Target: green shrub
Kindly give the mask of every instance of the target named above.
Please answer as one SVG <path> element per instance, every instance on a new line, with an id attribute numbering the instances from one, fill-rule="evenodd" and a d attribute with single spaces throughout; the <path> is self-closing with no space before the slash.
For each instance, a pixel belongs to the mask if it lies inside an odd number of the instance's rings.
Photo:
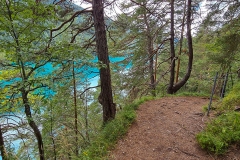
<path id="1" fill-rule="evenodd" d="M 223 154 L 227 151 L 226 150 L 231 143 L 240 143 L 240 113 L 234 112 L 228 112 L 222 115 L 221 115 L 212 121 L 207 124 L 207 126 L 204 131 L 203 131 L 196 135 L 197 140 L 201 146 L 203 148 L 215 153 L 216 154 Z"/>
<path id="2" fill-rule="evenodd" d="M 240 82 L 239 82 L 233 86 L 233 88 L 225 98 L 223 99 L 221 107 L 222 110 L 234 110 L 235 108 L 235 106 L 240 106 Z"/>

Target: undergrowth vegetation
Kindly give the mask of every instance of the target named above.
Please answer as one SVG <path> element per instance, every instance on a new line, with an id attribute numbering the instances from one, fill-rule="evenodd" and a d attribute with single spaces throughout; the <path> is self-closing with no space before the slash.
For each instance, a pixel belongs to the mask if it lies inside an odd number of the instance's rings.
<path id="1" fill-rule="evenodd" d="M 226 151 L 229 145 L 233 143 L 240 143 L 240 113 L 239 113 L 232 111 L 234 112 L 229 112 L 221 115 L 212 121 L 208 124 L 204 131 L 197 134 L 197 141 L 200 143 L 201 147 L 215 153 L 216 154 L 224 154 Z"/>
<path id="2" fill-rule="evenodd" d="M 200 97 L 209 97 L 209 93 L 197 92 L 189 92 L 185 91 L 183 92 L 179 92 L 175 95 L 178 96 L 187 96 Z"/>
<path id="3" fill-rule="evenodd" d="M 129 127 L 135 119 L 136 118 L 136 114 L 135 110 L 139 107 L 139 105 L 145 102 L 153 99 L 153 97 L 144 97 L 140 99 L 127 106 L 124 107 L 117 115 L 115 119 L 107 123 L 102 129 L 96 137 L 96 138 L 92 143 L 86 150 L 82 151 L 82 157 L 79 159 L 86 160 L 99 160 L 106 156 L 107 156 L 108 151 L 113 148 L 116 143 L 118 139 L 125 135 L 128 130 Z"/>
<path id="4" fill-rule="evenodd" d="M 239 82 L 235 84 L 233 88 L 225 98 L 223 99 L 221 107 L 222 110 L 234 110 L 236 106 L 237 107 L 240 107 L 240 82 Z"/>
<path id="5" fill-rule="evenodd" d="M 236 144 L 240 144 L 240 113 L 235 111 L 234 111 L 236 107 L 239 107 L 240 103 L 240 83 L 237 83 L 224 99 L 223 98 L 222 103 L 221 103 L 217 105 L 216 109 L 218 113 L 221 113 L 221 115 L 217 117 L 207 124 L 206 128 L 196 136 L 197 140 L 201 146 L 203 148 L 218 155 L 220 154 L 224 154 L 227 150 L 229 146 L 230 145 L 235 143 Z"/>

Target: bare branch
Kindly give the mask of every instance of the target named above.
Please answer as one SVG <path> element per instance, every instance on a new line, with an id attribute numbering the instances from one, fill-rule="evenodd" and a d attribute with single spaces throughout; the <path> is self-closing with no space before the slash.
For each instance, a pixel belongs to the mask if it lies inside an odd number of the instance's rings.
<path id="1" fill-rule="evenodd" d="M 92 13 L 92 10 L 86 10 L 89 8 L 85 8 L 87 9 L 84 9 L 80 11 L 75 12 L 69 19 L 64 22 L 58 27 L 56 28 L 51 30 L 50 33 L 50 37 L 52 40 L 52 33 L 59 30 L 69 22 L 71 22 L 74 18 L 83 13 Z"/>
<path id="2" fill-rule="evenodd" d="M 94 88 L 100 87 L 100 85 L 97 86 L 89 87 L 84 90 L 80 95 L 81 100 L 83 98 L 81 96 L 87 91 Z"/>

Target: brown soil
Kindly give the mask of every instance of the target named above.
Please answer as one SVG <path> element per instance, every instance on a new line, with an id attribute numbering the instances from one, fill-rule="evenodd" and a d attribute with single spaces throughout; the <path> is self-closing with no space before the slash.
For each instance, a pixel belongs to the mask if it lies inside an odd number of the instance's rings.
<path id="1" fill-rule="evenodd" d="M 209 99 L 196 97 L 169 97 L 151 101 L 145 103 L 140 106 L 137 112 L 137 119 L 130 128 L 126 136 L 118 142 L 115 149 L 110 154 L 109 159 L 114 160 L 215 160 L 240 160 L 239 147 L 232 146 L 225 156 L 218 157 L 213 154 L 211 154 L 201 148 L 196 141 L 195 135 L 203 129 L 204 125 L 208 119 L 202 112 L 202 106 L 209 103 Z"/>

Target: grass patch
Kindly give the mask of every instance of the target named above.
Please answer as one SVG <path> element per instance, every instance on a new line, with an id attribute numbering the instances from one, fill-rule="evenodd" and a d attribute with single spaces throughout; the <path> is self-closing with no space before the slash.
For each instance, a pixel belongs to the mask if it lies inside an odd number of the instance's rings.
<path id="1" fill-rule="evenodd" d="M 205 97 L 209 98 L 210 96 L 210 94 L 209 93 L 197 92 L 178 92 L 177 91 L 176 96 L 186 96 L 201 97 Z"/>
<path id="2" fill-rule="evenodd" d="M 146 101 L 148 101 L 154 99 L 153 97 L 143 97 L 140 99 L 135 101 L 131 104 L 127 106 L 123 107 L 123 109 L 117 114 L 115 119 L 107 123 L 102 129 L 96 137 L 96 138 L 90 145 L 87 149 L 83 150 L 80 158 L 78 159 L 85 160 L 98 160 L 102 159 L 107 156 L 108 151 L 113 148 L 117 141 L 119 139 L 124 136 L 127 132 L 130 125 L 132 124 L 136 117 L 136 113 L 135 111 L 140 105 Z"/>
<path id="3" fill-rule="evenodd" d="M 221 115 L 207 124 L 207 126 L 204 131 L 203 131 L 196 135 L 197 140 L 202 148 L 214 153 L 218 155 L 220 154 L 224 154 L 227 150 L 228 146 L 234 143 L 240 143 L 240 113 L 235 112 L 231 111 L 233 112 L 225 112 L 227 113 Z"/>

